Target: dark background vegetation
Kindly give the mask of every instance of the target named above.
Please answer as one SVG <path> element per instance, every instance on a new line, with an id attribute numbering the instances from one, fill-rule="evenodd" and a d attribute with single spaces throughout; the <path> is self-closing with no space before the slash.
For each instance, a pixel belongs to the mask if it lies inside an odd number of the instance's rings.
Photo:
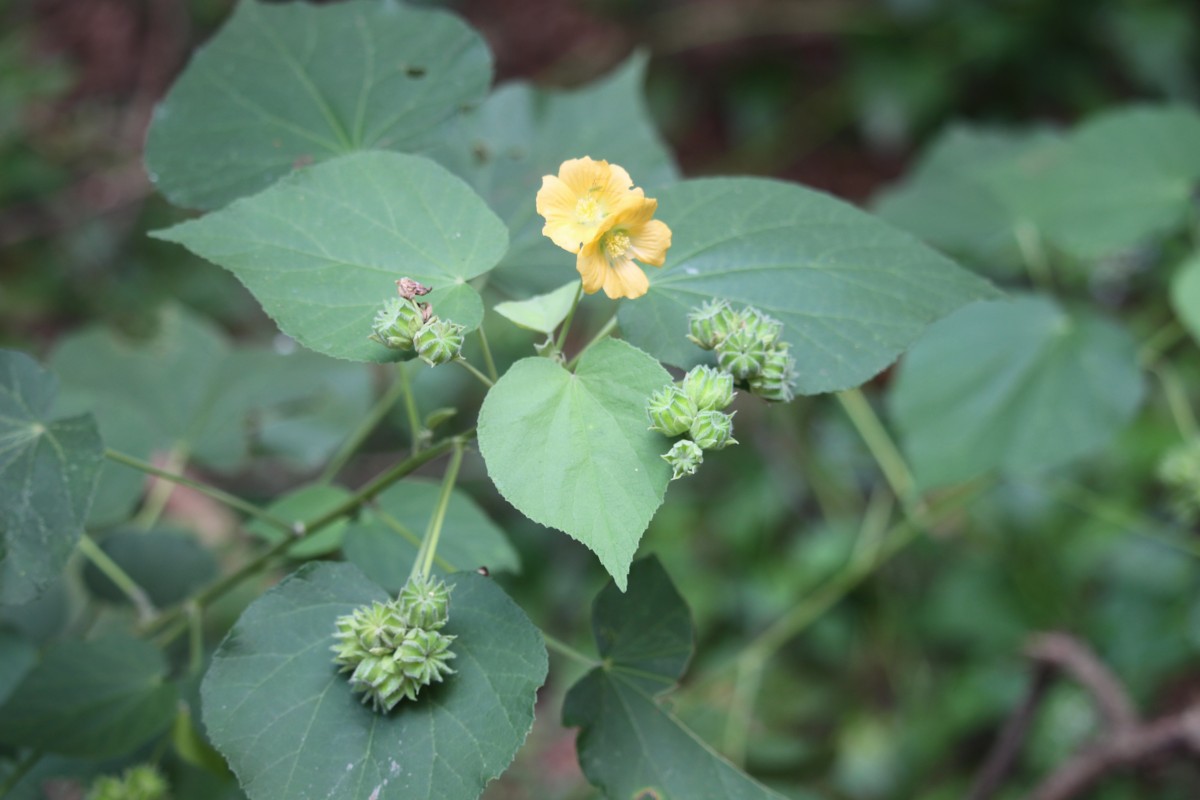
<path id="1" fill-rule="evenodd" d="M 586 83 L 640 48 L 651 55 L 647 90 L 652 111 L 687 175 L 750 173 L 792 179 L 860 204 L 904 172 L 924 142 L 953 119 L 1008 126 L 1074 121 L 1098 110 L 1137 100 L 1195 100 L 1200 74 L 1200 16 L 1194 3 L 1123 0 L 675 0 L 462 0 L 444 3 L 480 29 L 495 54 L 498 81 L 521 78 L 563 88 Z M 1114 462 L 1140 477 L 1123 496 L 1054 498 L 1035 483 L 1003 483 L 944 536 L 922 541 L 837 604 L 785 648 L 766 670 L 745 756 L 748 769 L 783 790 L 836 798 L 961 798 L 977 773 L 1003 720 L 1022 698 L 1030 671 L 1021 651 L 1033 631 L 1062 628 L 1091 644 L 1149 716 L 1179 708 L 1200 695 L 1200 577 L 1194 559 L 1129 532 L 1153 530 L 1163 503 L 1143 486 L 1166 434 L 1147 422 L 1122 436 Z M 0 0 L 0 344 L 44 356 L 58 335 L 101 319 L 135 334 L 146 331 L 162 301 L 179 301 L 217 320 L 238 337 L 262 341 L 275 331 L 249 295 L 224 271 L 143 235 L 180 217 L 148 185 L 139 160 L 148 115 L 194 47 L 214 31 L 233 5 L 225 0 Z M 693 482 L 675 487 L 647 536 L 693 608 L 702 649 L 675 710 L 720 748 L 735 685 L 728 663 L 740 646 L 841 569 L 878 473 L 854 433 L 831 403 L 805 400 L 787 407 L 741 409 L 737 422 L 743 443 Z M 511 588 L 536 621 L 585 648 L 587 604 L 603 577 L 586 550 L 518 519 L 490 491 L 480 463 L 468 464 L 469 487 L 500 517 L 523 551 L 526 573 Z M 489 798 L 589 798 L 575 764 L 570 733 L 557 727 L 555 706 L 572 675 L 553 675 L 531 744 Z M 1066 681 L 1051 688 L 1023 749 L 1010 797 L 1067 759 L 1102 723 L 1086 691 Z M 1200 798 L 1200 768 L 1165 757 L 1111 779 L 1096 798 Z M 347 478 L 368 475 L 405 442 L 400 418 L 374 438 Z M 210 478 L 267 498 L 305 476 L 253 471 Z"/>

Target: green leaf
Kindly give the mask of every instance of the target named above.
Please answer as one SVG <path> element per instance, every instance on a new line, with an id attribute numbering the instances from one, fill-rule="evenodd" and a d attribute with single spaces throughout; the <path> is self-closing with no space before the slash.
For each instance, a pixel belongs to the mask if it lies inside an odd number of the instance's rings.
<path id="1" fill-rule="evenodd" d="M 302 522 L 314 519 L 330 511 L 345 502 L 352 496 L 350 492 L 338 486 L 314 484 L 291 491 L 274 501 L 267 509 L 275 515 L 285 520 Z M 337 551 L 342 545 L 347 523 L 344 516 L 315 533 L 305 537 L 288 549 L 288 556 L 298 559 L 312 558 Z M 282 531 L 259 520 L 255 520 L 246 526 L 248 532 L 272 543 L 280 541 L 286 535 Z"/>
<path id="2" fill-rule="evenodd" d="M 178 695 L 175 686 L 166 682 L 167 666 L 161 652 L 152 645 L 124 634 L 86 641 L 66 641 L 48 648 L 37 668 L 28 674 L 0 711 L 0 742 L 64 755 L 102 758 L 127 753 L 167 727 L 175 716 Z"/>
<path id="3" fill-rule="evenodd" d="M 16 632 L 0 629 L 0 705 L 6 701 L 23 678 L 37 662 L 37 649 L 33 643 Z"/>
<path id="4" fill-rule="evenodd" d="M 142 459 L 169 452 L 223 471 L 238 466 L 248 454 L 247 417 L 252 411 L 269 409 L 268 420 L 303 418 L 310 404 L 341 390 L 333 388 L 347 383 L 362 388 L 370 380 L 363 365 L 343 364 L 302 350 L 287 356 L 256 348 L 233 349 L 226 336 L 208 321 L 174 306 L 160 312 L 158 330 L 151 339 L 133 342 L 106 328 L 96 326 L 62 340 L 49 361 L 64 381 L 60 409 L 66 411 L 94 409 L 101 432 L 110 447 Z M 120 465 L 108 464 L 104 467 L 91 520 L 99 525 L 123 520 L 143 488 L 144 474 Z M 324 453 L 331 451 L 364 414 L 369 399 L 365 391 L 349 404 L 352 415 L 342 414 L 342 431 L 325 433 Z"/>
<path id="5" fill-rule="evenodd" d="M 345 156 L 294 174 L 263 192 L 202 218 L 153 234 L 159 238 L 180 243 L 197 254 L 230 270 L 246 285 L 283 331 L 310 349 L 336 357 L 362 361 L 394 361 L 400 354 L 368 339 L 375 314 L 396 291 L 395 280 L 407 276 L 437 290 L 427 298 L 440 316 L 444 293 L 452 294 L 446 303 L 454 310 L 476 309 L 481 319 L 482 307 L 463 297 L 474 290 L 461 284 L 491 269 L 507 249 L 507 234 L 503 224 L 467 185 L 438 165 L 421 157 L 374 151 Z M 453 320 L 470 328 L 479 324 L 479 318 Z"/>
<path id="6" fill-rule="evenodd" d="M 579 290 L 579 281 L 575 280 L 546 294 L 536 296 L 524 301 L 501 302 L 495 305 L 494 310 L 520 327 L 547 334 L 555 330 L 570 311 L 576 294 Z"/>
<path id="7" fill-rule="evenodd" d="M 692 653 L 693 634 L 689 611 L 656 557 L 637 561 L 629 574 L 629 591 L 623 594 L 610 582 L 593 602 L 593 630 L 603 665 L 595 667 L 569 690 L 563 708 L 563 725 L 582 727 L 577 742 L 580 764 L 588 780 L 612 798 L 685 798 L 720 797 L 729 800 L 783 799 L 779 795 L 754 781 L 710 748 L 657 703 L 654 696 L 676 685 Z"/>
<path id="8" fill-rule="evenodd" d="M 35 598 L 58 576 L 79 539 L 91 503 L 104 448 L 91 415 L 65 417 L 52 411 L 58 390 L 57 380 L 29 357 L 14 351 L 0 351 L 0 605 L 19 605 Z"/>
<path id="9" fill-rule="evenodd" d="M 107 534 L 100 543 L 102 550 L 144 590 L 154 605 L 165 607 L 181 601 L 214 578 L 218 570 L 216 559 L 193 535 L 183 531 L 167 529 L 148 530 L 120 530 Z M 90 561 L 83 571 L 84 583 L 94 595 L 109 602 L 126 603 L 129 598 Z"/>
<path id="10" fill-rule="evenodd" d="M 1171 279 L 1170 290 L 1171 303 L 1176 315 L 1191 334 L 1194 339 L 1200 342 L 1200 255 L 1194 254 L 1176 269 Z"/>
<path id="11" fill-rule="evenodd" d="M 1018 475 L 1055 466 L 1102 448 L 1130 421 L 1141 401 L 1144 389 L 1134 342 L 1123 329 L 1087 311 L 1069 315 L 1048 298 L 1028 295 L 1014 300 L 975 304 L 932 326 L 903 360 L 889 395 L 891 413 L 920 484 L 927 487 L 962 481 L 992 470 Z"/>
<path id="12" fill-rule="evenodd" d="M 1056 147 L 1042 148 L 1017 161 L 1010 169 L 997 172 L 988 180 L 1016 215 L 1030 221 L 1051 241 L 1079 258 L 1092 259 L 1133 247 L 1148 238 L 1174 231 L 1184 224 L 1200 174 L 1200 114 L 1188 107 L 1146 106 L 1111 111 L 1089 119 Z"/>
<path id="13" fill-rule="evenodd" d="M 457 636 L 453 644 L 455 675 L 422 691 L 416 702 L 405 701 L 389 715 L 380 715 L 358 702 L 344 674 L 337 673 L 329 650 L 337 617 L 387 595 L 351 565 L 312 562 L 252 603 L 219 649 L 202 687 L 204 719 L 213 744 L 225 755 L 251 800 L 297 797 L 344 797 L 398 800 L 477 798 L 487 782 L 505 770 L 532 726 L 535 695 L 547 672 L 547 657 L 540 633 L 493 581 L 470 572 L 448 577 L 453 589 L 446 633 Z"/>
<path id="14" fill-rule="evenodd" d="M 876 198 L 875 211 L 882 219 L 917 236 L 927 243 L 953 256 L 961 257 L 988 273 L 1006 275 L 1022 269 L 1023 259 L 1018 234 L 1020 221 L 992 190 L 986 179 L 990 171 L 1005 168 L 1015 159 L 1046 146 L 1058 137 L 1047 130 L 1011 131 L 956 125 L 946 129 L 924 152 L 918 165 L 900 184 L 886 190 Z"/>
<path id="15" fill-rule="evenodd" d="M 665 362 L 685 368 L 703 361 L 707 355 L 686 340 L 688 311 L 713 297 L 754 306 L 784 322 L 783 338 L 789 342 L 798 367 L 797 391 L 808 395 L 858 386 L 888 365 L 919 336 L 928 324 L 968 302 L 996 294 L 990 286 L 911 237 L 829 196 L 792 184 L 758 178 L 727 178 L 686 181 L 661 191 L 657 216 L 673 228 L 673 242 L 662 271 L 649 267 L 650 289 L 645 297 L 620 303 L 619 319 L 623 337 Z"/>
<path id="16" fill-rule="evenodd" d="M 491 81 L 491 57 L 481 38 L 459 19 L 445 12 L 415 8 L 404 3 L 360 0 L 320 6 L 301 3 L 280 5 L 243 0 L 228 23 L 193 59 L 155 113 L 147 138 L 146 163 L 151 179 L 174 204 L 210 210 L 263 189 L 295 169 L 345 153 L 374 149 L 413 150 L 424 146 L 434 131 L 451 116 L 482 99 Z"/>
<path id="17" fill-rule="evenodd" d="M 379 495 L 373 503 L 362 511 L 346 533 L 343 549 L 346 558 L 356 565 L 372 580 L 393 594 L 398 593 L 408 579 L 422 536 L 436 507 L 441 483 L 411 478 L 391 487 Z M 456 489 L 452 492 L 444 521 L 435 564 L 440 571 L 469 570 L 485 565 L 492 574 L 499 571 L 518 572 L 520 568 L 519 556 L 503 532 L 466 493 Z"/>
<path id="18" fill-rule="evenodd" d="M 657 189 L 679 179 L 672 157 L 653 125 L 643 97 L 647 56 L 639 54 L 630 58 L 607 77 L 574 91 L 539 90 L 523 83 L 508 83 L 496 89 L 482 105 L 457 119 L 441 144 L 429 154 L 469 181 L 510 228 L 511 248 L 488 282 L 517 298 L 549 291 L 574 274 L 574 258 L 540 234 L 544 221 L 536 214 L 535 197 L 544 175 L 557 174 L 562 161 L 586 155 L 621 165 L 651 197 Z"/>
<path id="19" fill-rule="evenodd" d="M 669 374 L 650 356 L 624 342 L 609 339 L 587 350 L 573 375 L 552 359 L 526 358 L 514 364 L 487 394 L 478 418 L 478 441 L 489 475 L 504 498 L 533 521 L 563 531 L 592 549 L 621 589 L 640 538 L 663 499 L 671 472 L 661 455 L 669 449 L 669 440 L 649 430 L 645 405 L 650 394 L 672 380 Z"/>

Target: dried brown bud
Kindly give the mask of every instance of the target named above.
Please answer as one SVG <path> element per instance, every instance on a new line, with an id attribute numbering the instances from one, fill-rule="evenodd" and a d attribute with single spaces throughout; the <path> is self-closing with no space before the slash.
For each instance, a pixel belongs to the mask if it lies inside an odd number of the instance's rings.
<path id="1" fill-rule="evenodd" d="M 422 296 L 429 293 L 431 289 L 409 278 L 405 277 L 396 281 L 398 291 L 401 297 L 410 300 L 417 296 Z"/>

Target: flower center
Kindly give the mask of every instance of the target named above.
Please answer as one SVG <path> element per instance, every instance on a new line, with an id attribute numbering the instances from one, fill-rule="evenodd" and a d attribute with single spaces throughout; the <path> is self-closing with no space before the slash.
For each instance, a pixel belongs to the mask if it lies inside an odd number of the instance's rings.
<path id="1" fill-rule="evenodd" d="M 578 200 L 575 209 L 576 223 L 583 225 L 595 225 L 599 223 L 604 215 L 602 206 L 593 196 L 589 195 Z"/>
<path id="2" fill-rule="evenodd" d="M 615 261 L 623 259 L 631 247 L 631 241 L 629 235 L 623 230 L 612 231 L 606 238 L 605 236 L 604 246 L 607 256 L 610 261 Z"/>

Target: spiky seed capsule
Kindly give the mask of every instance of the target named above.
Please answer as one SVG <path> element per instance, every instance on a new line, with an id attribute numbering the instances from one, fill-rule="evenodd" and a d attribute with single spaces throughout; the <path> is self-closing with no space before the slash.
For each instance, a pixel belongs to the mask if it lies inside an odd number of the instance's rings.
<path id="1" fill-rule="evenodd" d="M 732 401 L 734 396 L 732 375 L 708 366 L 696 366 L 685 375 L 681 383 L 681 387 L 694 403 L 698 410 L 724 410 Z"/>
<path id="2" fill-rule="evenodd" d="M 750 390 L 756 395 L 771 402 L 790 402 L 794 397 L 794 384 L 796 376 L 796 362 L 789 354 L 789 346 L 785 343 L 770 351 L 761 373 L 749 381 Z"/>
<path id="3" fill-rule="evenodd" d="M 412 349 L 414 336 L 424 324 L 421 311 L 411 301 L 401 298 L 390 298 L 376 315 L 373 325 L 372 339 L 392 349 L 405 350 Z"/>
<path id="4" fill-rule="evenodd" d="M 109 776 L 100 776 L 95 780 L 86 796 L 86 800 L 166 800 L 169 789 L 167 782 L 154 766 L 140 765 L 125 770 L 121 777 Z"/>
<path id="5" fill-rule="evenodd" d="M 460 354 L 464 339 L 465 327 L 451 321 L 433 318 L 415 334 L 413 341 L 419 357 L 432 367 L 457 359 Z"/>
<path id="6" fill-rule="evenodd" d="M 705 450 L 718 450 L 737 442 L 732 436 L 732 415 L 717 411 L 711 411 L 698 412 L 689 430 L 691 438 L 697 446 Z"/>
<path id="7" fill-rule="evenodd" d="M 653 393 L 647 402 L 647 413 L 651 424 L 649 428 L 669 436 L 674 436 L 687 432 L 697 412 L 697 406 L 684 390 L 678 386 L 671 384 Z"/>
<path id="8" fill-rule="evenodd" d="M 409 580 L 403 588 L 397 600 L 402 614 L 411 627 L 433 630 L 440 629 L 447 621 L 450 590 L 442 580 L 415 576 Z"/>
<path id="9" fill-rule="evenodd" d="M 747 331 L 750 335 L 766 344 L 769 349 L 776 346 L 782 333 L 783 323 L 775 319 L 753 307 L 747 307 L 742 312 L 743 329 Z"/>
<path id="10" fill-rule="evenodd" d="M 760 373 L 767 359 L 770 349 L 766 342 L 761 340 L 748 328 L 741 328 L 731 333 L 717 348 L 719 368 L 731 374 L 738 380 L 749 380 Z"/>
<path id="11" fill-rule="evenodd" d="M 668 452 L 661 457 L 671 465 L 673 472 L 672 480 L 676 480 L 687 475 L 693 475 L 703 460 L 703 449 L 690 439 L 683 439 L 676 442 Z"/>
<path id="12" fill-rule="evenodd" d="M 740 326 L 741 318 L 725 300 L 718 299 L 709 301 L 691 311 L 688 316 L 689 330 L 687 338 L 702 348 L 710 350 L 717 346 L 731 331 Z"/>
<path id="13" fill-rule="evenodd" d="M 457 656 L 448 648 L 456 637 L 443 634 L 437 631 L 414 628 L 408 632 L 404 641 L 396 651 L 394 657 L 395 661 L 406 677 L 422 686 L 442 681 L 444 675 L 456 672 L 446 663 Z"/>

